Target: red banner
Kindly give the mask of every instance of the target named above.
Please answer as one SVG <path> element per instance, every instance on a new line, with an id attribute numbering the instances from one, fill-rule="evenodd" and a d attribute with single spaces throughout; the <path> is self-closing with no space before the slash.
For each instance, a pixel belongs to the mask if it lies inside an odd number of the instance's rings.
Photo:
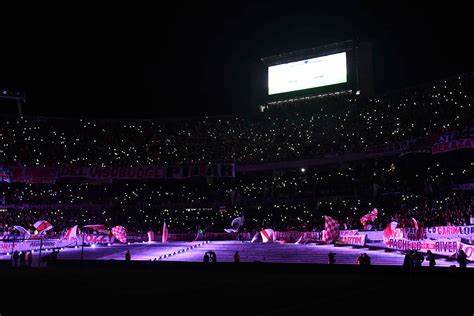
<path id="1" fill-rule="evenodd" d="M 55 183 L 58 178 L 81 178 L 88 183 L 95 184 L 112 183 L 113 180 L 123 180 L 162 179 L 166 178 L 173 179 L 183 179 L 193 177 L 235 177 L 235 164 L 231 163 L 221 163 L 209 164 L 202 163 L 176 166 L 147 166 L 125 167 L 106 167 L 84 166 L 41 167 L 28 167 L 16 166 L 12 167 L 4 166 L 0 166 L 0 180 L 11 182 L 38 183 Z"/>
<path id="2" fill-rule="evenodd" d="M 10 178 L 11 182 L 37 183 L 55 183 L 58 169 L 57 167 L 31 167 L 12 166 L 10 169 Z"/>
<path id="3" fill-rule="evenodd" d="M 101 235 L 85 234 L 84 237 L 84 244 L 104 244 L 113 243 L 114 241 L 114 236 L 105 235 Z"/>
<path id="4" fill-rule="evenodd" d="M 91 167 L 69 166 L 67 167 L 60 167 L 58 176 L 59 178 L 74 177 L 80 177 L 97 180 L 114 179 L 134 179 L 157 178 L 163 178 L 164 174 L 164 167 L 155 167 L 151 166 L 145 167 Z"/>
<path id="5" fill-rule="evenodd" d="M 442 143 L 435 143 L 432 147 L 432 154 L 436 154 L 463 149 L 472 148 L 474 148 L 474 138 L 468 138 L 464 139 L 454 140 Z"/>

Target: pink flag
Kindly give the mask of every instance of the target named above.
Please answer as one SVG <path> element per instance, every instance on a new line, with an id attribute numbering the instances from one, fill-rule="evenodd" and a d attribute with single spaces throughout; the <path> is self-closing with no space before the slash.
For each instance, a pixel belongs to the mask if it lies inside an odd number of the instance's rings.
<path id="1" fill-rule="evenodd" d="M 326 243 L 330 243 L 334 241 L 338 236 L 339 232 L 339 223 L 335 220 L 332 218 L 328 216 L 324 216 L 325 220 L 325 228 L 323 232 L 323 239 Z"/>
<path id="2" fill-rule="evenodd" d="M 417 231 L 419 228 L 418 223 L 415 218 L 412 217 L 412 221 L 415 228 Z"/>
<path id="3" fill-rule="evenodd" d="M 125 228 L 122 226 L 116 226 L 111 229 L 113 236 L 115 236 L 120 242 L 125 243 L 127 242 L 127 237 Z"/>
<path id="4" fill-rule="evenodd" d="M 164 222 L 163 228 L 162 239 L 162 243 L 164 243 L 168 241 L 168 230 L 166 224 L 166 222 Z"/>
<path id="5" fill-rule="evenodd" d="M 371 212 L 365 215 L 361 218 L 360 219 L 361 222 L 364 227 L 364 229 L 367 229 L 367 225 L 366 222 L 370 220 L 370 221 L 374 222 L 377 217 L 378 213 L 378 211 L 375 207 Z"/>
<path id="6" fill-rule="evenodd" d="M 387 226 L 383 232 L 383 239 L 385 244 L 389 245 L 390 241 L 390 239 L 394 237 L 398 223 L 394 221 L 387 225 Z"/>
<path id="7" fill-rule="evenodd" d="M 419 228 L 419 225 L 417 221 L 414 217 L 412 217 L 412 221 L 415 228 L 415 239 L 418 240 L 420 239 L 421 231 Z"/>

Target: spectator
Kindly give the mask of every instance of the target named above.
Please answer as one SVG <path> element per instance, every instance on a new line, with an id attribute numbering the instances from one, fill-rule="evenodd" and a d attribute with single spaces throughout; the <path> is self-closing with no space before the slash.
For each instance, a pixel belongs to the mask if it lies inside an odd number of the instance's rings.
<path id="1" fill-rule="evenodd" d="M 214 251 L 210 251 L 210 259 L 212 263 L 216 263 L 217 262 L 216 253 Z"/>
<path id="2" fill-rule="evenodd" d="M 435 255 L 430 251 L 432 250 L 428 250 L 427 253 L 427 261 L 429 262 L 429 266 L 430 268 L 434 268 L 436 266 L 436 262 Z"/>
<path id="3" fill-rule="evenodd" d="M 30 267 L 31 269 L 33 259 L 33 255 L 31 249 L 27 254 L 26 259 L 28 267 Z"/>
<path id="4" fill-rule="evenodd" d="M 424 260 L 424 258 L 422 254 L 416 250 L 415 249 L 412 253 L 412 260 L 414 263 L 414 268 L 418 270 L 419 270 L 420 267 L 421 269 L 422 263 Z"/>
<path id="5" fill-rule="evenodd" d="M 51 259 L 54 263 L 55 261 L 56 263 L 57 259 L 59 253 L 59 249 L 53 249 L 50 255 L 51 255 Z"/>
<path id="6" fill-rule="evenodd" d="M 20 267 L 24 268 L 26 265 L 26 253 L 25 251 L 21 251 L 19 257 L 19 259 Z"/>
<path id="7" fill-rule="evenodd" d="M 336 260 L 335 259 L 335 255 L 337 254 L 330 252 L 328 254 L 328 264 L 333 265 L 331 264 L 335 264 Z"/>
<path id="8" fill-rule="evenodd" d="M 370 266 L 371 264 L 371 260 L 370 256 L 369 256 L 365 253 L 363 254 L 364 258 L 364 262 L 366 266 L 367 265 Z"/>
<path id="9" fill-rule="evenodd" d="M 131 261 L 131 255 L 130 250 L 126 250 L 128 251 L 125 253 L 125 260 L 127 261 Z"/>
<path id="10" fill-rule="evenodd" d="M 16 249 L 13 253 L 13 265 L 15 268 L 18 267 L 18 262 L 20 255 L 18 251 Z"/>
<path id="11" fill-rule="evenodd" d="M 461 248 L 458 252 L 457 259 L 458 262 L 461 269 L 465 269 L 467 266 L 467 257 L 465 253 Z"/>
<path id="12" fill-rule="evenodd" d="M 356 262 L 357 262 L 358 265 L 365 265 L 365 258 L 363 254 L 360 254 L 357 258 Z"/>
<path id="13" fill-rule="evenodd" d="M 411 272 L 413 269 L 414 264 L 413 261 L 413 251 L 409 250 L 411 251 L 406 252 L 403 263 L 403 270 L 407 272 Z"/>
<path id="14" fill-rule="evenodd" d="M 238 251 L 236 251 L 234 255 L 234 262 L 239 263 L 240 261 L 240 256 Z"/>

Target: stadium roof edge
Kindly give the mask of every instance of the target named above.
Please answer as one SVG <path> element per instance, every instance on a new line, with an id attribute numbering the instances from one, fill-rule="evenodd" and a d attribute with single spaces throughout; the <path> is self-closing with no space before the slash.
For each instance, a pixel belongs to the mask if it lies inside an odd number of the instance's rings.
<path id="1" fill-rule="evenodd" d="M 260 59 L 263 63 L 268 64 L 279 60 L 283 60 L 292 57 L 296 57 L 301 56 L 303 59 L 305 55 L 310 55 L 316 53 L 339 48 L 349 47 L 353 46 L 355 42 L 352 40 L 347 40 L 345 41 L 339 42 L 305 49 L 284 53 L 266 57 L 261 57 Z"/>

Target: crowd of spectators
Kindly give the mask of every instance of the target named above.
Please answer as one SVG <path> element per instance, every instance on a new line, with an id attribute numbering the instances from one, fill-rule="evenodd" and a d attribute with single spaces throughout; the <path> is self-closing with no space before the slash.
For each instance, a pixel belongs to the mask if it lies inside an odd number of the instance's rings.
<path id="1" fill-rule="evenodd" d="M 238 173 L 235 178 L 195 178 L 180 180 L 167 180 L 117 181 L 111 184 L 91 184 L 79 179 L 62 179 L 55 184 L 1 183 L 0 204 L 7 206 L 0 210 L 0 230 L 15 225 L 30 227 L 37 219 L 49 220 L 59 232 L 77 224 L 123 225 L 131 232 L 143 233 L 150 229 L 159 231 L 165 220 L 171 232 L 223 231 L 234 217 L 245 215 L 244 229 L 250 230 L 265 227 L 281 230 L 319 230 L 323 228 L 323 215 L 333 216 L 345 229 L 362 228 L 359 218 L 375 208 L 379 209 L 379 217 L 373 227 L 382 228 L 394 220 L 409 227 L 413 216 L 424 226 L 469 224 L 473 199 L 471 191 L 458 190 L 457 184 L 474 183 L 472 152 L 462 151 L 439 156 L 424 153 L 401 156 L 390 156 L 310 167 L 304 170 L 291 168 L 261 172 Z M 165 121 L 140 120 L 73 120 L 46 118 L 0 118 L 0 165 L 45 166 L 134 166 L 175 164 L 200 161 L 245 164 L 339 156 L 343 154 L 363 152 L 372 146 L 432 135 L 474 126 L 473 105 L 473 75 L 469 74 L 414 89 L 409 89 L 366 100 L 351 96 L 326 97 L 270 108 L 266 112 L 247 117 L 207 118 Z"/>
<path id="2" fill-rule="evenodd" d="M 361 152 L 369 146 L 410 139 L 474 125 L 473 107 L 473 74 L 468 74 L 415 89 L 399 91 L 369 100 L 347 95 L 329 97 L 269 108 L 266 112 L 246 117 L 220 117 L 172 120 L 93 120 L 89 119 L 73 120 L 46 118 L 0 118 L 0 161 L 5 165 L 52 166 L 68 164 L 98 166 L 161 165 L 196 161 L 245 163 L 295 160 L 336 155 L 349 152 Z"/>
<path id="3" fill-rule="evenodd" d="M 62 230 L 76 224 L 86 224 L 103 223 L 109 226 L 123 225 L 132 231 L 143 232 L 149 229 L 159 229 L 165 220 L 172 232 L 193 232 L 200 227 L 206 230 L 219 231 L 229 227 L 230 221 L 237 216 L 245 215 L 247 228 L 268 226 L 276 229 L 293 230 L 308 230 L 321 229 L 323 224 L 322 215 L 334 216 L 345 228 L 363 228 L 358 219 L 376 207 L 380 213 L 373 227 L 382 228 L 395 219 L 403 225 L 412 225 L 411 218 L 415 216 L 423 226 L 469 224 L 472 193 L 458 189 L 457 184 L 474 182 L 473 168 L 471 161 L 432 158 L 428 155 L 414 155 L 410 157 L 394 157 L 307 169 L 303 172 L 299 169 L 239 175 L 235 178 L 195 178 L 183 180 L 160 180 L 119 182 L 105 185 L 93 185 L 79 181 L 55 184 L 37 184 L 11 183 L 3 193 L 3 198 L 8 209 L 0 213 L 0 223 L 11 225 L 30 225 L 38 219 L 46 219 Z"/>

